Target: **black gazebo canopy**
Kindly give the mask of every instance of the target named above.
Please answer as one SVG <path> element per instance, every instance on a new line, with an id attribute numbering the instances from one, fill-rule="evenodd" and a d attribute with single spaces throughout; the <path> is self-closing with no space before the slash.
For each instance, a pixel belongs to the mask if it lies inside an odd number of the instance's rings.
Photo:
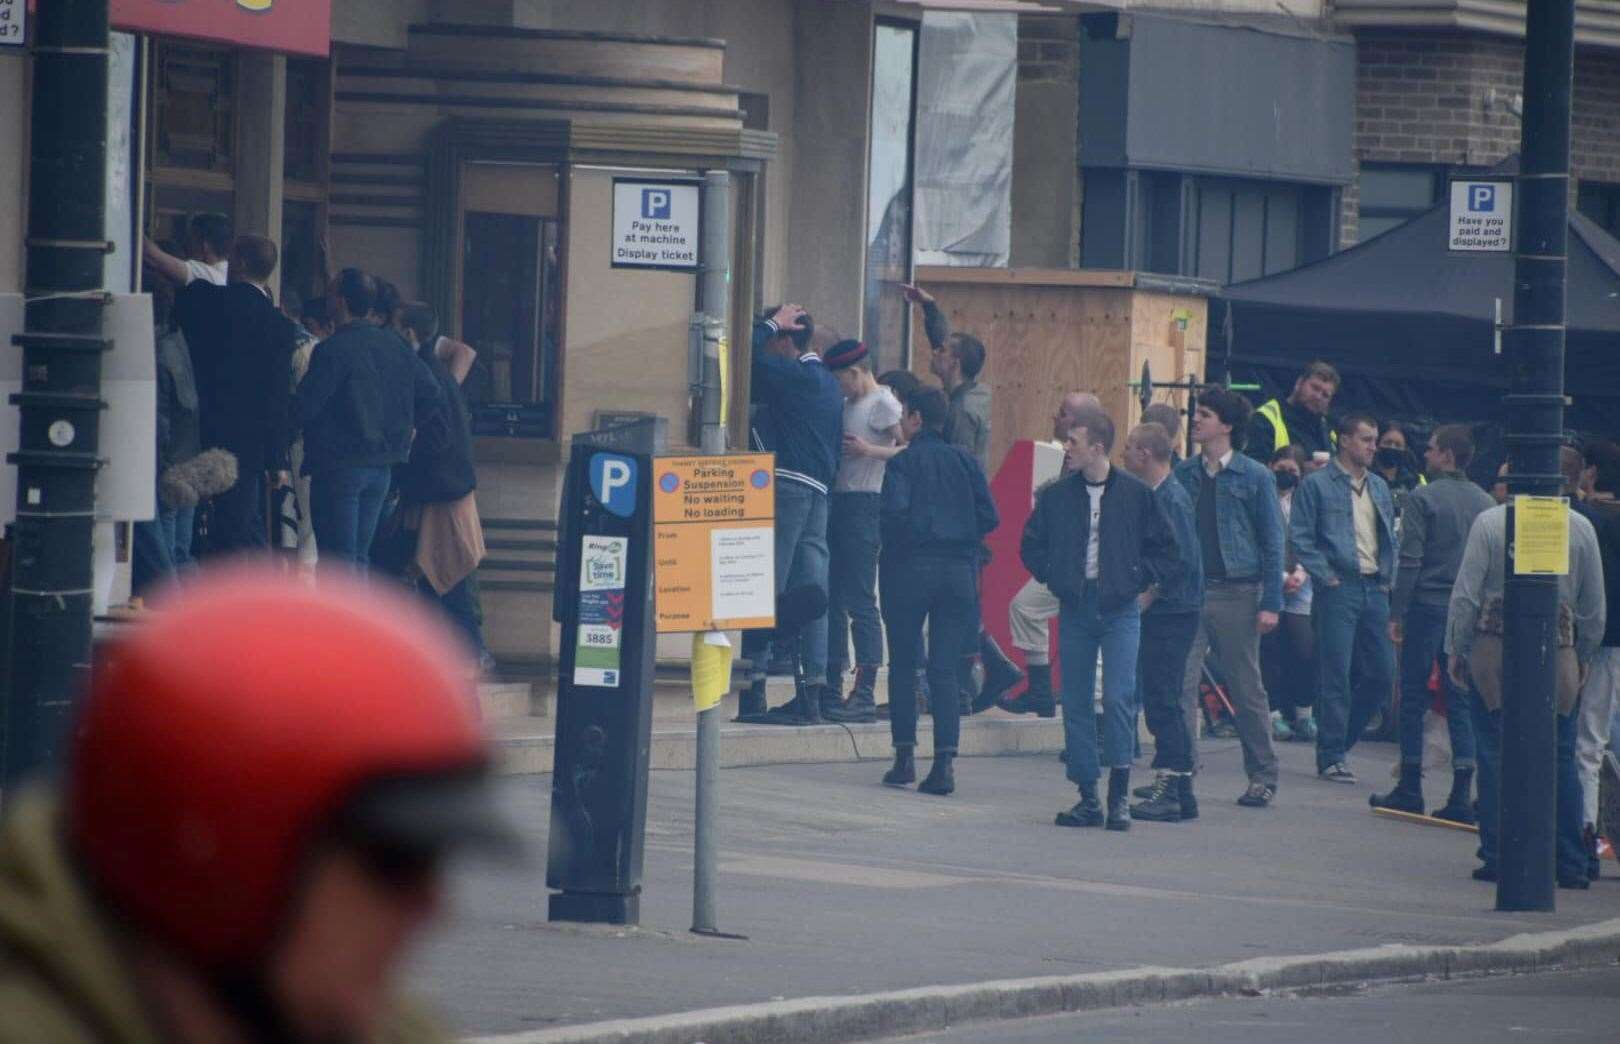
<path id="1" fill-rule="evenodd" d="M 1447 250 L 1448 208 L 1444 204 L 1344 252 L 1284 273 L 1227 287 L 1222 293 L 1224 317 L 1212 320 L 1214 340 L 1224 339 L 1233 379 L 1262 383 L 1268 395 L 1287 391 L 1302 364 L 1321 357 L 1335 365 L 1346 378 L 1338 402 L 1399 420 L 1501 422 L 1509 372 L 1506 356 L 1495 354 L 1498 301 L 1503 324 L 1512 321 L 1514 260 L 1511 254 L 1453 253 Z M 1566 390 L 1573 399 L 1567 426 L 1581 431 L 1620 436 L 1620 243 L 1583 215 L 1571 213 L 1568 251 Z"/>

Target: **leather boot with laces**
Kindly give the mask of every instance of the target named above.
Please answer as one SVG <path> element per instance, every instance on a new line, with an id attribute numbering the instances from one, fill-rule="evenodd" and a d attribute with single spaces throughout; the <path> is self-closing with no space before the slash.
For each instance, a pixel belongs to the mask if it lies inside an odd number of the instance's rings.
<path id="1" fill-rule="evenodd" d="M 1151 783 L 1137 788 L 1132 791 L 1132 796 L 1144 800 L 1151 799 L 1160 792 L 1162 787 L 1168 785 L 1168 780 L 1172 774 L 1163 770 L 1159 770 Z"/>
<path id="2" fill-rule="evenodd" d="M 1108 794 L 1106 828 L 1111 831 L 1129 831 L 1131 823 L 1131 812 L 1129 802 L 1129 768 L 1115 768 L 1110 770 Z"/>
<path id="3" fill-rule="evenodd" d="M 1144 800 L 1129 807 L 1132 818 L 1153 822 L 1179 822 L 1181 818 L 1181 802 L 1174 777 L 1167 773 L 1161 773 L 1155 780 Z"/>

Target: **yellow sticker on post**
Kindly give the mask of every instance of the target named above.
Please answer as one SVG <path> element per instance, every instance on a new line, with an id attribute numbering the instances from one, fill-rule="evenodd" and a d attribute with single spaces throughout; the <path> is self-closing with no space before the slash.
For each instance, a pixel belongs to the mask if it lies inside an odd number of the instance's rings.
<path id="1" fill-rule="evenodd" d="M 1568 575 L 1570 566 L 1569 517 L 1569 500 L 1564 497 L 1516 495 L 1513 501 L 1513 558 L 1515 575 Z"/>
<path id="2" fill-rule="evenodd" d="M 700 713 L 718 705 L 730 686 L 733 652 L 729 639 L 721 632 L 693 633 L 691 656 L 691 674 L 695 709 Z"/>

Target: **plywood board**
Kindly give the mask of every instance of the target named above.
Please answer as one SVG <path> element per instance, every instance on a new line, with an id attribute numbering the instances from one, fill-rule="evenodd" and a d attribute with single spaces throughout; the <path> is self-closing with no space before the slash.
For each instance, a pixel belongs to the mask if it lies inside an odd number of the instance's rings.
<path id="1" fill-rule="evenodd" d="M 1017 439 L 1051 439 L 1053 415 L 1063 394 L 1086 390 L 1099 396 L 1122 436 L 1140 415 L 1136 392 L 1128 383 L 1138 378 L 1143 360 L 1150 360 L 1156 379 L 1178 379 L 1190 372 L 1202 372 L 1207 303 L 1202 297 L 1133 289 L 1121 273 L 1069 273 L 1071 280 L 1033 270 L 953 270 L 947 279 L 923 284 L 938 300 L 954 330 L 974 334 L 984 342 L 988 358 L 981 379 L 993 392 L 990 460 L 992 473 Z M 912 355 L 915 372 L 929 381 L 929 351 L 919 312 L 914 318 Z M 1163 392 L 1156 399 L 1172 399 Z"/>

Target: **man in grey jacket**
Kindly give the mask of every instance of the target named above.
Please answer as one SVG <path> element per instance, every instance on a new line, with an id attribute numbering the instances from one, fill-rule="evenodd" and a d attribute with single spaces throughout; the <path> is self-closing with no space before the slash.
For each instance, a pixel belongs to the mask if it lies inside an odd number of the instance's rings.
<path id="1" fill-rule="evenodd" d="M 1471 699 L 1478 759 L 1480 866 L 1473 875 L 1476 880 L 1496 881 L 1499 829 L 1503 637 L 1508 505 L 1497 505 L 1479 515 L 1471 530 L 1449 605 L 1446 645 L 1449 673 L 1454 684 L 1473 688 Z M 1589 887 L 1589 868 L 1582 836 L 1582 795 L 1575 763 L 1576 710 L 1581 679 L 1590 668 L 1605 635 L 1606 605 L 1600 550 L 1595 532 L 1589 520 L 1572 511 L 1569 515 L 1569 569 L 1560 579 L 1557 668 L 1557 872 L 1559 887 L 1582 889 Z M 1581 468 L 1580 454 L 1566 447 L 1562 454 L 1567 481 L 1574 490 Z"/>
<path id="2" fill-rule="evenodd" d="M 1475 451 L 1468 425 L 1442 425 L 1433 432 L 1424 455 L 1428 483 L 1413 490 L 1402 515 L 1397 580 L 1392 601 L 1389 637 L 1400 646 L 1400 781 L 1390 793 L 1370 795 L 1370 805 L 1423 814 L 1422 782 L 1423 722 L 1430 700 L 1429 683 L 1444 640 L 1448 605 L 1474 518 L 1495 505 L 1490 495 L 1465 475 Z M 1469 825 L 1475 821 L 1471 798 L 1475 761 L 1474 739 L 1466 689 L 1447 690 L 1447 722 L 1451 739 L 1453 782 L 1449 800 L 1434 816 Z"/>

